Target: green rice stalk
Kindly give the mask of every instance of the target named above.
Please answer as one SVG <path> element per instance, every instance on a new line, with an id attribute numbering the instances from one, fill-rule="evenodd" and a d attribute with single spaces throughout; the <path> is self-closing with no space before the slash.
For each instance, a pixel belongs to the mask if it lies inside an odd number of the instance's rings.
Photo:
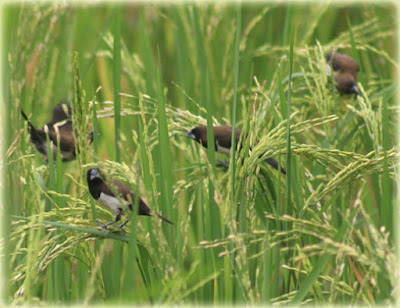
<path id="1" fill-rule="evenodd" d="M 113 75 L 114 97 L 114 141 L 115 157 L 115 161 L 120 162 L 120 150 L 119 145 L 121 124 L 120 123 L 120 116 L 121 102 L 119 93 L 121 88 L 121 59 L 120 26 L 121 23 L 120 18 L 120 10 L 117 6 L 114 10 L 115 10 L 113 24 L 114 36 L 113 59 Z"/>

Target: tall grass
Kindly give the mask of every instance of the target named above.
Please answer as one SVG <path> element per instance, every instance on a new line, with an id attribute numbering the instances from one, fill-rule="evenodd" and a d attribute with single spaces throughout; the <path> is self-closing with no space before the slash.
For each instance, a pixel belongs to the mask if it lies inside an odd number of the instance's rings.
<path id="1" fill-rule="evenodd" d="M 4 7 L 2 18 L 4 34 L 3 107 L 6 121 L 4 167 L 4 258 L 6 287 L 2 296 L 7 303 L 18 304 L 72 303 L 77 304 L 239 304 L 244 302 L 252 304 L 391 304 L 397 298 L 398 262 L 395 252 L 398 201 L 395 169 L 399 156 L 395 138 L 398 109 L 396 105 L 398 63 L 394 56 L 396 42 L 394 6 L 389 4 L 376 5 L 336 6 L 327 3 L 282 5 L 274 4 L 191 4 L 176 5 L 72 6 L 68 4 L 9 5 Z M 95 202 L 89 194 L 85 177 L 86 169 L 97 166 L 110 176 L 123 182 L 143 198 L 150 208 L 175 222 L 172 226 L 152 217 L 129 215 L 126 235 L 113 228 L 107 234 L 97 227 L 95 220 L 111 221 L 112 213 Z M 21 107 L 37 127 L 43 127 L 56 103 L 63 98 L 70 99 L 73 111 L 72 119 L 77 141 L 77 160 L 67 163 L 60 162 L 60 155 L 47 163 L 30 147 L 27 126 L 20 114 Z M 340 47 L 340 51 L 353 56 L 362 67 L 358 86 L 362 95 L 356 98 L 339 94 L 325 70 L 324 53 Z M 229 124 L 246 132 L 239 141 L 240 147 L 231 149 L 230 158 L 214 151 L 212 125 Z M 208 126 L 208 149 L 184 137 L 187 131 L 200 124 Z M 284 176 L 263 161 L 272 156 L 289 172 Z M 92 128 L 94 138 L 93 145 L 87 139 Z M 229 162 L 228 170 L 220 165 L 220 160 Z"/>

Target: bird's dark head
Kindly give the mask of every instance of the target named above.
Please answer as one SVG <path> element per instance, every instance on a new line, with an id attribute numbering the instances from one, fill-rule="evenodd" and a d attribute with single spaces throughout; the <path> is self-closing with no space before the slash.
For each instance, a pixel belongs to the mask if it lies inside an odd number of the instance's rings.
<path id="1" fill-rule="evenodd" d="M 344 74 L 340 74 L 337 78 L 337 87 L 340 92 L 347 94 L 355 94 L 355 96 L 359 95 L 359 91 L 358 91 L 354 77 L 350 74 L 342 73 Z"/>
<path id="2" fill-rule="evenodd" d="M 331 62 L 332 58 L 332 56 L 333 53 L 332 52 L 328 52 L 328 54 L 327 52 L 325 56 L 326 62 L 330 63 L 328 62 Z"/>
<path id="3" fill-rule="evenodd" d="M 104 177 L 102 173 L 99 169 L 100 168 L 92 168 L 87 171 L 87 182 L 89 183 L 95 182 L 97 181 L 102 182 L 104 181 Z"/>
<path id="4" fill-rule="evenodd" d="M 200 126 L 198 126 L 193 128 L 185 134 L 185 137 L 192 139 L 198 142 L 199 143 L 201 143 L 202 135 L 202 127 Z"/>

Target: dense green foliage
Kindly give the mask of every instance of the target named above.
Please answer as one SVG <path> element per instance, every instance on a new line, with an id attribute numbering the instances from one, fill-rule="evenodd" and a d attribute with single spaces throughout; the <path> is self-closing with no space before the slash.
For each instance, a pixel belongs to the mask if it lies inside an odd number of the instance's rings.
<path id="1" fill-rule="evenodd" d="M 4 39 L 2 52 L 3 64 L 4 182 L 4 195 L 5 301 L 15 303 L 152 303 L 275 304 L 309 302 L 316 304 L 362 304 L 391 303 L 397 295 L 394 288 L 399 278 L 395 251 L 398 197 L 395 193 L 395 166 L 399 156 L 395 143 L 398 108 L 395 104 L 398 65 L 395 59 L 395 7 L 389 4 L 375 5 L 333 6 L 323 2 L 287 6 L 272 4 L 214 4 L 97 6 L 58 4 L 5 6 L 2 15 Z M 112 213 L 95 203 L 88 192 L 85 176 L 87 168 L 95 165 L 138 192 L 153 210 L 175 222 L 173 227 L 155 218 L 132 215 L 125 235 L 114 231 L 106 234 L 96 226 L 95 218 L 111 222 Z M 70 100 L 74 109 L 73 124 L 79 133 L 77 160 L 68 163 L 45 161 L 30 145 L 26 123 L 20 114 L 21 107 L 39 128 L 49 120 L 52 108 L 63 98 Z M 248 137 L 240 140 L 243 149 L 229 159 L 184 137 L 186 131 L 199 124 L 227 123 L 248 132 Z M 325 53 L 335 49 L 353 56 L 361 66 L 358 86 L 362 94 L 357 98 L 339 94 L 325 70 Z M 286 177 L 262 162 L 267 157 L 274 157 L 288 170 Z M 90 145 L 86 137 L 93 127 L 95 141 Z M 229 169 L 223 168 L 219 160 L 230 161 Z"/>

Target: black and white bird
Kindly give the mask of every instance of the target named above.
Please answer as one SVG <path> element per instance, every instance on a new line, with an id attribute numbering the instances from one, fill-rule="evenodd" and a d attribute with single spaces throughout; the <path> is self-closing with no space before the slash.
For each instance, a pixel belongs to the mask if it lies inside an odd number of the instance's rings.
<path id="1" fill-rule="evenodd" d="M 114 179 L 107 181 L 103 173 L 97 168 L 92 168 L 87 171 L 87 180 L 89 191 L 93 198 L 96 200 L 102 205 L 111 210 L 115 217 L 115 219 L 111 222 L 104 224 L 97 220 L 96 221 L 98 225 L 107 231 L 107 227 L 120 221 L 121 217 L 124 213 L 124 208 L 127 208 L 132 211 L 136 196 L 129 188 L 120 182 Z M 150 209 L 142 199 L 138 196 L 138 215 L 152 216 Z M 173 225 L 174 223 L 157 213 L 154 213 L 155 216 L 168 223 Z M 119 225 L 118 228 L 122 229 L 123 227 L 128 221 L 128 220 Z"/>
<path id="2" fill-rule="evenodd" d="M 336 82 L 337 89 L 342 93 L 347 94 L 355 94 L 355 96 L 359 95 L 359 92 L 357 88 L 357 82 L 359 70 L 359 66 L 355 60 L 351 57 L 345 54 L 340 53 L 336 52 L 330 52 L 326 54 L 326 72 L 330 77 L 331 73 L 331 66 L 333 69 L 333 75 Z"/>
<path id="3" fill-rule="evenodd" d="M 228 155 L 230 154 L 232 133 L 232 127 L 227 125 L 221 125 L 219 126 L 214 126 L 213 128 L 215 147 L 215 152 L 223 153 Z M 185 137 L 192 139 L 199 143 L 204 147 L 207 148 L 207 128 L 204 124 L 193 128 L 186 133 Z M 264 161 L 270 165 L 277 170 L 279 170 L 279 164 L 274 158 L 268 158 Z M 238 144 L 241 133 L 241 129 L 237 128 L 235 130 L 236 145 Z M 281 172 L 286 175 L 286 170 L 281 166 Z"/>
<path id="4" fill-rule="evenodd" d="M 53 156 L 56 160 L 57 150 L 57 137 L 56 126 L 60 137 L 60 154 L 62 161 L 70 161 L 76 159 L 75 146 L 75 140 L 73 132 L 71 116 L 71 106 L 67 101 L 61 100 L 52 111 L 52 120 L 46 124 L 47 128 L 47 133 L 52 146 Z M 30 135 L 30 141 L 35 150 L 42 154 L 45 160 L 48 161 L 48 150 L 46 138 L 46 133 L 45 129 L 36 129 L 24 112 L 21 110 L 22 115 L 28 123 L 28 127 Z M 90 142 L 94 141 L 92 134 L 89 137 Z"/>

